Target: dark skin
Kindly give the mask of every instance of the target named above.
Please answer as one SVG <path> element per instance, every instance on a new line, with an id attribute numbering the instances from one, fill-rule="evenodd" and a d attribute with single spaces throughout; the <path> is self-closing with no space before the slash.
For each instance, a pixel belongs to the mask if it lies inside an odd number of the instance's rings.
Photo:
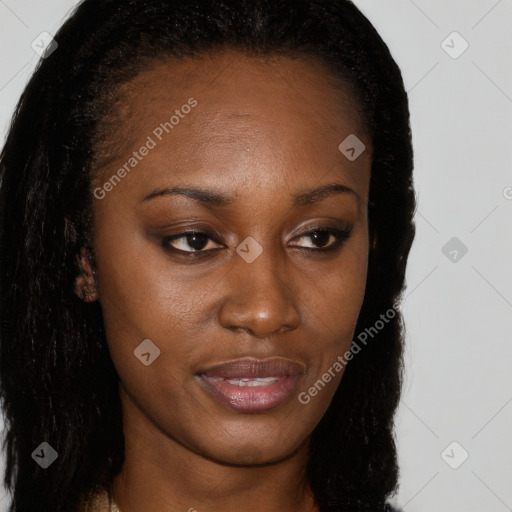
<path id="1" fill-rule="evenodd" d="M 127 176 L 102 198 L 94 201 L 94 245 L 96 274 L 86 254 L 81 260 L 87 275 L 77 284 L 87 289 L 86 300 L 100 300 L 108 344 L 119 377 L 126 446 L 126 460 L 112 487 L 121 512 L 223 511 L 300 512 L 318 511 L 305 475 L 309 437 L 326 410 L 342 377 L 342 370 L 305 406 L 296 397 L 310 388 L 350 346 L 365 290 L 369 246 L 367 212 L 371 157 L 370 145 L 350 94 L 316 59 L 251 58 L 231 50 L 211 57 L 162 63 L 152 66 L 123 87 L 108 127 L 108 163 L 99 165 L 93 187 L 101 187 L 162 122 L 193 97 L 198 103 Z M 259 413 L 241 413 L 218 402 L 197 382 L 197 369 L 246 356 L 262 359 L 276 355 L 299 362 L 306 368 L 291 396 L 275 408 Z M 234 198 L 229 206 L 206 204 L 182 195 L 161 195 L 145 201 L 147 195 L 159 188 L 186 185 L 212 190 Z M 179 234 L 189 227 L 215 234 L 215 239 L 206 237 L 203 250 L 211 253 L 194 258 L 176 252 L 199 252 L 186 236 L 169 242 L 163 237 Z M 307 205 L 293 205 L 294 194 L 334 183 L 351 189 L 332 193 Z M 356 134 L 368 147 L 353 163 L 340 153 L 337 146 L 350 134 Z M 150 366 L 142 365 L 133 352 L 143 339 L 150 339 L 162 351 Z M 310 236 L 303 233 L 312 228 L 350 228 L 350 236 L 331 251 L 318 251 L 336 245 L 336 235 Z M 236 252 L 236 247 L 250 235 L 264 251 L 250 264 Z"/>

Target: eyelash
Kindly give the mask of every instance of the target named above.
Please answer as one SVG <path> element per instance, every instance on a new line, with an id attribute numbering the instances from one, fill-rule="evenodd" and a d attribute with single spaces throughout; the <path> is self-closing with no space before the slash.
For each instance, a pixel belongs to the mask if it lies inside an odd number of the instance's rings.
<path id="1" fill-rule="evenodd" d="M 327 233 L 335 237 L 335 241 L 328 246 L 324 248 L 298 247 L 298 249 L 315 253 L 326 253 L 334 251 L 341 248 L 345 241 L 350 237 L 352 230 L 352 225 L 344 229 L 326 227 L 314 227 L 299 235 L 295 238 L 301 239 L 307 237 L 312 237 L 312 235 L 319 233 Z M 170 242 L 192 235 L 205 235 L 211 240 L 218 244 L 222 244 L 216 239 L 216 235 L 207 231 L 194 230 L 190 230 L 175 235 L 167 236 L 161 238 L 161 244 L 165 250 L 187 257 L 196 258 L 210 254 L 219 248 L 205 250 L 184 251 L 170 246 Z"/>

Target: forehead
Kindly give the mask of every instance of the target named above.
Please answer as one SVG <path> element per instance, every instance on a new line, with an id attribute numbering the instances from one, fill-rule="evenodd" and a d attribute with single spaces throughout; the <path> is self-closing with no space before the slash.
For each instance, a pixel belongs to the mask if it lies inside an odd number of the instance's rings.
<path id="1" fill-rule="evenodd" d="M 155 101 L 168 100 L 179 96 L 184 90 L 199 91 L 210 98 L 244 102 L 249 101 L 248 92 L 253 99 L 267 97 L 271 91 L 280 97 L 289 96 L 296 100 L 303 94 L 308 96 L 302 100 L 325 102 L 340 101 L 346 102 L 345 108 L 355 105 L 342 76 L 334 75 L 320 59 L 306 54 L 254 56 L 232 49 L 226 49 L 211 53 L 207 53 L 194 57 L 160 59 L 148 62 L 147 66 L 132 79 L 122 85 L 120 91 L 129 104 L 141 99 Z"/>
<path id="2" fill-rule="evenodd" d="M 355 182 L 363 179 L 361 169 L 354 163 L 350 164 L 340 152 L 338 146 L 347 136 L 354 134 L 366 144 L 367 150 L 359 163 L 368 163 L 371 153 L 370 144 L 356 103 L 343 79 L 333 77 L 322 62 L 312 57 L 293 58 L 286 56 L 252 57 L 231 49 L 222 52 L 191 59 L 168 59 L 154 63 L 120 88 L 104 138 L 105 147 L 109 146 L 110 171 L 150 137 L 158 144 L 136 173 L 147 177 L 168 172 L 171 166 L 176 177 L 190 176 L 191 169 L 205 173 L 216 171 L 215 179 L 219 179 L 219 171 L 245 171 L 271 165 L 277 172 L 297 173 L 307 169 L 318 179 L 335 167 L 342 167 Z M 197 103 L 192 109 L 182 108 L 191 98 Z"/>

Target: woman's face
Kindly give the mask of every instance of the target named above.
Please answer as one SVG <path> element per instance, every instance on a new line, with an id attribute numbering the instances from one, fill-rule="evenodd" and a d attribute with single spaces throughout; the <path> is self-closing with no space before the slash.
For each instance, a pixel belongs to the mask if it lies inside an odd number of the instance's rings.
<path id="1" fill-rule="evenodd" d="M 114 122 L 109 123 L 106 142 L 112 151 L 94 183 L 95 247 L 99 295 L 111 355 L 119 375 L 125 426 L 150 443 L 168 442 L 205 457 L 230 464 L 261 463 L 283 459 L 302 446 L 326 410 L 341 379 L 342 370 L 332 371 L 338 358 L 349 349 L 364 295 L 368 252 L 367 203 L 371 160 L 370 147 L 351 96 L 315 60 L 280 58 L 261 60 L 230 51 L 215 56 L 186 61 L 172 60 L 144 72 L 123 87 L 123 92 L 113 109 Z M 351 161 L 337 148 L 351 133 L 366 144 L 366 151 Z M 320 391 L 300 400 L 315 384 Z M 188 230 L 201 232 L 195 235 L 182 235 Z"/>

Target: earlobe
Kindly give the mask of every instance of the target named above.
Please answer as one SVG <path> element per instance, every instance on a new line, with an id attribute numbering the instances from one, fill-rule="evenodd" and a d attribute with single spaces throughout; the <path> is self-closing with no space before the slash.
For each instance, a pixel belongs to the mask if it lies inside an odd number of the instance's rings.
<path id="1" fill-rule="evenodd" d="M 83 272 L 75 278 L 75 294 L 86 303 L 95 302 L 99 298 L 95 273 L 90 263 L 86 249 L 82 248 L 79 261 L 79 265 Z"/>

